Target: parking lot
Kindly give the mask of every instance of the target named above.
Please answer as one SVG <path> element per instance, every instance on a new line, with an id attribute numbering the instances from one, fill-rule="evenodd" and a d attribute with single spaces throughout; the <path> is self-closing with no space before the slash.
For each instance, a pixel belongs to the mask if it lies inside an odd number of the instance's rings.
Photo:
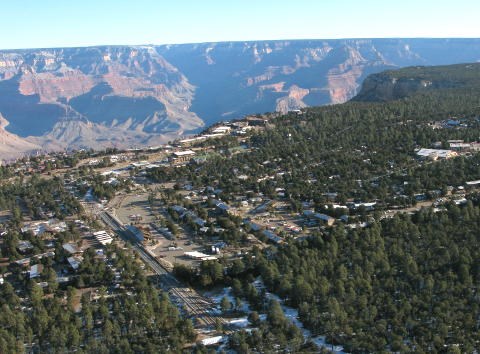
<path id="1" fill-rule="evenodd" d="M 191 259 L 185 256 L 184 253 L 193 251 L 206 252 L 203 246 L 193 243 L 186 231 L 178 224 L 179 234 L 172 240 L 168 239 L 154 228 L 152 228 L 150 224 L 156 221 L 158 217 L 163 218 L 162 208 L 156 204 L 152 208 L 148 201 L 148 193 L 126 195 L 115 210 L 115 214 L 123 223 L 128 224 L 134 223 L 136 226 L 145 227 L 151 230 L 150 233 L 152 241 L 146 243 L 147 248 L 157 256 L 172 264 L 177 263 L 193 266 L 199 266 L 199 261 Z M 138 216 L 137 221 L 133 216 Z"/>
<path id="2" fill-rule="evenodd" d="M 120 205 L 115 211 L 116 215 L 122 222 L 126 224 L 130 224 L 136 221 L 130 216 L 137 215 L 140 217 L 139 224 L 148 224 L 155 221 L 155 217 L 152 212 L 152 211 L 148 202 L 148 193 L 142 193 L 140 194 L 134 194 L 125 196 Z"/>

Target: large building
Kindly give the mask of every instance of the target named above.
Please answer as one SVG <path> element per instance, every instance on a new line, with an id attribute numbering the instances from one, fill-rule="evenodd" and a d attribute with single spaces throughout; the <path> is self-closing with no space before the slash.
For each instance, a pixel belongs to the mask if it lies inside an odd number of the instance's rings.
<path id="1" fill-rule="evenodd" d="M 143 242 L 145 238 L 143 232 L 138 228 L 132 225 L 127 225 L 126 228 L 135 238 L 137 241 L 142 242 Z"/>
<path id="2" fill-rule="evenodd" d="M 112 243 L 113 239 L 106 231 L 102 230 L 103 231 L 98 231 L 93 233 L 93 235 L 98 242 L 104 246 L 109 244 Z"/>
<path id="3" fill-rule="evenodd" d="M 332 226 L 335 222 L 335 218 L 332 217 L 328 215 L 320 213 L 317 213 L 312 210 L 306 210 L 302 213 L 307 219 L 318 222 L 319 223 L 324 224 L 328 226 Z"/>
<path id="4" fill-rule="evenodd" d="M 171 160 L 173 164 L 181 164 L 187 162 L 191 160 L 195 154 L 195 152 L 191 150 L 186 150 L 182 151 L 174 152 L 171 157 Z"/>
<path id="5" fill-rule="evenodd" d="M 451 150 L 441 149 L 431 149 L 421 148 L 416 154 L 421 157 L 423 158 L 427 158 L 433 160 L 442 159 L 446 159 L 454 157 L 458 155 L 455 151 Z"/>

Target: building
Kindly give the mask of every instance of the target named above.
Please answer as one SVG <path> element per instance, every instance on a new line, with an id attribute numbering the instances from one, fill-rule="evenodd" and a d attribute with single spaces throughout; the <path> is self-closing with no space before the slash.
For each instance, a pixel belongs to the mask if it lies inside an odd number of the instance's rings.
<path id="1" fill-rule="evenodd" d="M 190 252 L 186 252 L 183 254 L 189 258 L 202 261 L 211 260 L 216 260 L 217 258 L 217 257 L 209 255 L 197 251 L 194 251 Z"/>
<path id="2" fill-rule="evenodd" d="M 213 134 L 223 134 L 221 135 L 227 134 L 231 131 L 231 127 L 225 126 L 219 126 L 215 128 L 210 132 Z"/>
<path id="3" fill-rule="evenodd" d="M 335 218 L 332 217 L 325 214 L 319 213 L 315 213 L 313 217 L 322 223 L 323 223 L 329 226 L 333 225 L 335 222 Z"/>
<path id="4" fill-rule="evenodd" d="M 113 239 L 106 231 L 102 230 L 103 231 L 98 231 L 93 233 L 94 238 L 101 244 L 104 246 L 112 243 L 113 241 Z"/>
<path id="5" fill-rule="evenodd" d="M 23 232 L 32 232 L 36 236 L 42 235 L 43 233 L 48 232 L 53 233 L 57 233 L 66 231 L 67 227 L 66 222 L 55 219 L 51 219 L 47 221 L 37 221 L 25 223 L 21 230 Z"/>
<path id="6" fill-rule="evenodd" d="M 249 126 L 265 126 L 268 122 L 268 120 L 260 118 L 254 117 L 248 117 L 247 120 Z"/>
<path id="7" fill-rule="evenodd" d="M 226 341 L 226 338 L 222 336 L 214 336 L 216 337 L 212 337 L 206 338 L 201 340 L 200 343 L 205 346 L 213 345 L 217 345 Z"/>
<path id="8" fill-rule="evenodd" d="M 427 158 L 433 160 L 442 159 L 446 159 L 454 157 L 458 155 L 455 151 L 451 150 L 441 149 L 429 149 L 423 148 L 416 152 L 416 155 L 422 158 Z"/>
<path id="9" fill-rule="evenodd" d="M 216 203 L 215 208 L 216 206 L 216 211 L 221 214 L 227 214 L 229 212 L 230 208 L 228 205 L 222 202 L 218 202 L 220 203 Z"/>
<path id="10" fill-rule="evenodd" d="M 74 243 L 66 243 L 62 245 L 63 249 L 68 252 L 68 253 L 73 254 L 81 253 L 81 251 L 79 247 Z"/>
<path id="11" fill-rule="evenodd" d="M 207 139 L 207 137 L 205 136 L 201 136 L 197 137 L 181 140 L 178 142 L 182 145 L 187 146 L 193 145 L 194 143 L 202 141 Z"/>
<path id="12" fill-rule="evenodd" d="M 142 242 L 144 241 L 144 235 L 142 231 L 138 228 L 132 225 L 127 225 L 126 228 L 130 233 L 130 234 L 134 236 L 137 241 Z"/>
<path id="13" fill-rule="evenodd" d="M 78 270 L 82 261 L 83 261 L 83 257 L 79 256 L 71 256 L 73 257 L 68 257 L 67 260 L 69 264 L 73 270 Z"/>
<path id="14" fill-rule="evenodd" d="M 283 239 L 269 230 L 264 230 L 263 233 L 263 235 L 267 237 L 268 239 L 269 240 L 277 244 L 282 243 L 283 241 Z"/>
<path id="15" fill-rule="evenodd" d="M 40 276 L 43 269 L 43 265 L 41 264 L 34 264 L 36 265 L 32 265 L 29 272 L 29 278 L 32 279 Z"/>
<path id="16" fill-rule="evenodd" d="M 182 151 L 174 152 L 171 157 L 171 162 L 174 164 L 179 164 L 187 162 L 191 160 L 195 154 L 195 152 L 191 150 L 186 150 Z"/>
<path id="17" fill-rule="evenodd" d="M 306 210 L 302 213 L 306 218 L 310 220 L 314 220 L 320 223 L 324 224 L 328 226 L 332 226 L 335 222 L 335 218 L 332 217 L 328 215 L 320 213 L 315 213 L 314 211 L 310 210 Z"/>
<path id="18" fill-rule="evenodd" d="M 25 252 L 30 250 L 34 248 L 30 241 L 25 240 L 24 242 L 23 240 L 18 242 L 17 248 L 21 253 L 25 253 Z"/>
<path id="19" fill-rule="evenodd" d="M 451 149 L 459 150 L 474 151 L 479 151 L 480 149 L 480 143 L 478 142 L 468 142 L 466 143 L 462 141 L 464 140 L 452 140 L 448 142 Z"/>
<path id="20" fill-rule="evenodd" d="M 374 210 L 377 203 L 375 202 L 357 202 L 359 203 L 351 202 L 347 202 L 346 204 L 349 209 L 353 209 L 356 210 L 360 208 L 364 208 L 364 210 L 368 211 L 372 211 Z"/>
<path id="21" fill-rule="evenodd" d="M 466 182 L 466 185 L 472 187 L 472 186 L 476 186 L 480 185 L 480 180 L 473 180 L 475 181 L 470 181 Z"/>

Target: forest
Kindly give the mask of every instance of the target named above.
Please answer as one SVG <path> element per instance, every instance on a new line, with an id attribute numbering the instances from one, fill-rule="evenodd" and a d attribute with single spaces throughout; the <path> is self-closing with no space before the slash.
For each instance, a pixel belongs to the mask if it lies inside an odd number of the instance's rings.
<path id="1" fill-rule="evenodd" d="M 259 250 L 230 265 L 226 275 L 217 272 L 218 264 L 207 264 L 195 273 L 179 268 L 179 275 L 199 284 L 230 284 L 237 295 L 259 309 L 264 306 L 261 294 L 251 285 L 254 279 L 261 279 L 269 289 L 299 311 L 300 320 L 314 333 L 326 335 L 328 342 L 342 345 L 347 352 L 473 352 L 479 348 L 480 311 L 478 301 L 480 278 L 479 234 L 480 212 L 478 195 L 471 190 L 466 204 L 460 205 L 451 202 L 439 207 L 431 207 L 412 214 L 397 214 L 387 219 L 376 213 L 367 228 L 348 229 L 341 224 L 297 241 L 291 240 L 282 246 Z M 456 81 L 451 87 L 422 92 L 399 100 L 382 103 L 352 102 L 340 105 L 304 109 L 301 115 L 293 113 L 271 120 L 264 131 L 249 136 L 245 142 L 251 152 L 212 157 L 204 163 L 169 169 L 163 168 L 151 171 L 150 176 L 159 181 L 187 181 L 197 187 L 212 186 L 221 190 L 220 199 L 231 202 L 234 196 L 260 193 L 269 198 L 278 200 L 277 187 L 285 190 L 285 200 L 290 201 L 293 211 L 299 211 L 303 202 L 313 202 L 316 210 L 322 210 L 325 204 L 352 201 L 377 201 L 377 211 L 393 207 L 415 205 L 415 196 L 420 193 L 428 197 L 448 195 L 450 189 L 480 178 L 480 162 L 478 153 L 468 153 L 452 159 L 432 162 L 419 160 L 415 153 L 416 149 L 437 145 L 448 149 L 448 140 L 478 141 L 480 128 L 479 70 L 457 74 L 466 67 L 458 66 L 439 76 L 427 69 L 422 78 Z M 237 334 L 231 344 L 236 348 L 258 348 L 263 344 L 244 334 Z M 433 128 L 434 124 L 449 120 L 459 121 L 459 127 Z M 215 150 L 226 151 L 232 144 L 232 138 L 216 143 Z"/>
<path id="2" fill-rule="evenodd" d="M 478 156 L 465 156 L 461 162 L 440 161 L 432 166 L 421 164 L 415 154 L 415 150 L 424 147 L 429 147 L 438 142 L 446 148 L 448 140 L 477 141 L 480 127 L 480 100 L 476 90 L 438 90 L 387 103 L 364 103 L 355 102 L 325 107 L 309 108 L 300 116 L 292 114 L 277 118 L 262 132 L 251 136 L 247 142 L 250 152 L 224 156 L 214 156 L 201 165 L 193 164 L 182 167 L 152 169 L 148 174 L 154 179 L 161 182 L 176 180 L 188 181 L 197 187 L 210 185 L 223 190 L 222 200 L 228 201 L 235 195 L 244 195 L 248 192 L 260 192 L 270 198 L 275 198 L 275 188 L 283 188 L 287 199 L 295 206 L 302 202 L 312 200 L 318 208 L 329 202 L 326 194 L 335 193 L 337 202 L 342 203 L 348 199 L 361 200 L 378 200 L 387 205 L 414 204 L 414 195 L 434 189 L 443 190 L 449 185 L 461 183 L 478 178 L 479 174 Z M 430 123 L 449 119 L 455 117 L 465 123 L 461 128 L 432 129 Z M 434 180 L 418 178 L 423 171 L 444 170 L 446 175 L 434 175 Z M 461 164 L 469 167 L 462 170 L 462 182 L 453 172 L 456 165 Z M 230 142 L 224 141 L 225 150 Z M 238 179 L 245 174 L 248 179 Z"/>
<path id="3" fill-rule="evenodd" d="M 480 210 L 477 199 L 474 205 L 471 201 L 463 208 L 450 204 L 445 211 L 435 212 L 431 209 L 425 209 L 413 215 L 400 214 L 391 219 L 385 219 L 363 230 L 349 230 L 339 227 L 301 242 L 292 242 L 278 249 L 273 256 L 263 253 L 257 253 L 254 260 L 250 259 L 246 264 L 254 263 L 250 271 L 261 276 L 268 288 L 282 297 L 291 305 L 299 309 L 299 315 L 303 323 L 318 334 L 326 334 L 329 342 L 342 344 L 348 352 L 377 352 L 389 348 L 393 351 L 443 351 L 445 347 L 453 348 L 458 344 L 460 352 L 471 352 L 478 347 L 479 338 L 480 309 L 477 301 L 480 281 Z"/>
<path id="4" fill-rule="evenodd" d="M 110 255 L 115 254 L 113 268 L 122 269 L 121 289 L 112 293 L 109 289 L 113 274 L 103 261 L 96 258 L 93 250 L 85 253 L 75 286 L 57 287 L 55 280 L 56 276 L 50 265 L 46 264 L 43 273 L 50 286 L 44 289 L 34 281 L 23 277 L 21 273 L 16 273 L 16 278 L 12 283 L 17 284 L 16 288 L 21 290 L 20 295 L 10 283 L 0 286 L 0 320 L 2 324 L 0 331 L 0 347 L 2 353 L 22 353 L 26 351 L 33 353 L 62 353 L 74 351 L 78 353 L 138 353 L 181 352 L 184 345 L 194 338 L 192 323 L 187 319 L 182 319 L 176 307 L 169 301 L 168 296 L 154 288 L 139 265 L 131 256 L 120 249 L 113 247 L 108 250 Z"/>

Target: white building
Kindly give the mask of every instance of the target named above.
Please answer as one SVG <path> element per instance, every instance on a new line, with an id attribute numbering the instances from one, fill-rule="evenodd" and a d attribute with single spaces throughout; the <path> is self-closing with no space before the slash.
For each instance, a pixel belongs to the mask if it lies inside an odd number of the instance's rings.
<path id="1" fill-rule="evenodd" d="M 452 150 L 440 149 L 431 149 L 421 148 L 416 154 L 421 157 L 425 158 L 429 158 L 433 160 L 437 160 L 438 158 L 442 159 L 446 159 L 457 156 L 456 152 Z"/>
<path id="2" fill-rule="evenodd" d="M 109 244 L 113 242 L 113 239 L 106 231 L 102 230 L 100 231 L 94 232 L 93 235 L 98 242 L 104 246 Z"/>
<path id="3" fill-rule="evenodd" d="M 185 252 L 184 255 L 192 259 L 204 261 L 209 260 L 216 260 L 217 258 L 218 257 L 208 255 L 197 251 L 193 251 L 191 252 Z"/>
<path id="4" fill-rule="evenodd" d="M 214 134 L 226 134 L 230 132 L 231 131 L 231 127 L 225 126 L 219 126 L 215 128 L 211 131 Z"/>

